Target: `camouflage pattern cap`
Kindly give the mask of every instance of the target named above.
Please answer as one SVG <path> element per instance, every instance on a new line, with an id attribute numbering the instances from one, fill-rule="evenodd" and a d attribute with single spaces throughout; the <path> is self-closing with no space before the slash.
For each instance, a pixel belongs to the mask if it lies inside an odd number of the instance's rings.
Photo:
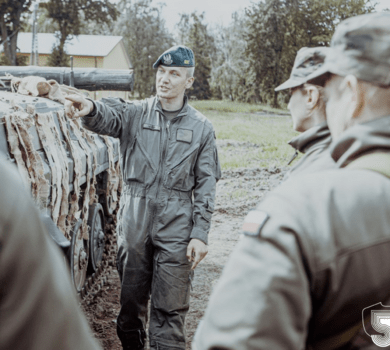
<path id="1" fill-rule="evenodd" d="M 195 60 L 193 51 L 189 48 L 181 45 L 177 45 L 172 47 L 163 53 L 157 60 L 154 64 L 152 68 L 157 68 L 161 64 L 165 66 L 178 67 L 195 67 Z"/>
<path id="2" fill-rule="evenodd" d="M 320 47 L 310 48 L 304 47 L 299 50 L 295 59 L 294 65 L 291 72 L 290 78 L 285 82 L 276 88 L 275 87 L 275 91 L 278 91 L 296 87 L 302 85 L 307 82 L 307 77 L 321 67 L 324 63 L 325 58 L 327 51 L 328 53 L 329 48 L 325 47 Z"/>
<path id="3" fill-rule="evenodd" d="M 350 18 L 340 23 L 335 32 L 332 38 L 331 45 L 331 49 L 327 55 L 324 66 L 319 69 L 309 76 L 309 80 L 315 79 L 326 73 L 332 73 L 337 75 L 344 76 L 351 74 L 357 78 L 362 80 L 386 87 L 390 85 L 390 13 L 386 12 L 381 12 L 362 15 Z"/>

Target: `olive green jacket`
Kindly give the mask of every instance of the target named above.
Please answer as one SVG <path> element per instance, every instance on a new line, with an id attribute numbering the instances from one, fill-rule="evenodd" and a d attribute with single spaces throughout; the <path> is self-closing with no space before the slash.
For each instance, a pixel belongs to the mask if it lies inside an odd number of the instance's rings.
<path id="1" fill-rule="evenodd" d="M 362 327 L 362 310 L 380 302 L 386 305 L 390 291 L 390 179 L 375 171 L 345 167 L 353 161 L 370 152 L 381 152 L 390 153 L 390 116 L 351 127 L 329 148 L 339 169 L 306 174 L 292 178 L 267 195 L 254 211 L 248 214 L 243 227 L 245 235 L 235 248 L 211 297 L 203 322 L 198 330 L 194 343 L 197 350 L 216 349 L 289 349 L 351 349 L 355 343 L 355 332 Z M 367 336 L 365 345 L 373 346 L 371 339 Z"/>
<path id="2" fill-rule="evenodd" d="M 283 180 L 286 180 L 298 174 L 305 173 L 315 172 L 329 169 L 336 168 L 335 162 L 331 156 L 329 151 L 329 147 L 332 141 L 330 132 L 326 122 L 315 126 L 307 130 L 289 141 L 289 145 L 295 149 L 295 153 L 290 163 L 295 159 L 299 152 L 304 154 L 302 158 L 297 162 L 285 176 Z"/>
<path id="3" fill-rule="evenodd" d="M 97 350 L 101 349 L 97 342 L 92 335 L 86 320 L 79 307 L 74 288 L 71 282 L 69 271 L 62 253 L 49 236 L 40 220 L 39 214 L 28 192 L 24 189 L 23 184 L 15 168 L 6 160 L 1 160 L 0 171 L 0 350 Z"/>

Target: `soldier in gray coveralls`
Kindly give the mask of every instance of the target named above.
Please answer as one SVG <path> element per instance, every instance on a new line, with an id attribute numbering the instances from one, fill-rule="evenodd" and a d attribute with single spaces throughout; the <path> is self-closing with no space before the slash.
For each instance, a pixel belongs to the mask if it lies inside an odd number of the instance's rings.
<path id="1" fill-rule="evenodd" d="M 156 81 L 157 96 L 145 100 L 128 103 L 115 99 L 107 99 L 103 102 L 93 102 L 78 96 L 70 96 L 65 107 L 68 114 L 82 118 L 83 126 L 94 132 L 119 138 L 121 146 L 121 160 L 124 188 L 121 198 L 118 225 L 118 246 L 117 265 L 122 284 L 121 307 L 117 322 L 118 335 L 125 349 L 144 349 L 145 329 L 148 299 L 151 295 L 151 308 L 149 332 L 151 349 L 185 349 L 185 339 L 184 320 L 189 307 L 190 286 L 194 269 L 207 253 L 207 240 L 214 203 L 216 184 L 220 176 L 220 170 L 213 126 L 203 115 L 188 105 L 185 90 L 192 86 L 195 62 L 192 50 L 183 46 L 175 46 L 163 53 L 153 65 L 157 68 Z"/>

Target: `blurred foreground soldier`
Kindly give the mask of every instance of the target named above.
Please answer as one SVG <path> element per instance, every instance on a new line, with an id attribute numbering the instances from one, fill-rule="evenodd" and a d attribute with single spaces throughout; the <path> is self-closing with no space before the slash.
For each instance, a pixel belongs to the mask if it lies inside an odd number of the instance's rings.
<path id="1" fill-rule="evenodd" d="M 389 305 L 390 287 L 390 13 L 375 13 L 347 19 L 338 26 L 332 40 L 332 50 L 327 55 L 324 66 L 311 76 L 324 82 L 327 101 L 327 118 L 333 141 L 329 151 L 340 169 L 331 170 L 294 177 L 269 194 L 254 211 L 249 213 L 243 225 L 244 235 L 234 251 L 212 296 L 203 322 L 197 332 L 194 343 L 197 350 L 214 349 L 320 349 L 379 349 L 375 344 L 390 346 L 389 307 L 383 308 L 379 303 Z M 376 331 L 363 332 L 362 313 Z M 370 307 L 380 311 L 366 314 Z"/>
<path id="2" fill-rule="evenodd" d="M 194 269 L 207 253 L 207 240 L 214 203 L 216 182 L 220 176 L 220 171 L 213 127 L 203 115 L 188 105 L 185 90 L 192 86 L 195 61 L 193 53 L 189 48 L 176 45 L 161 55 L 155 63 L 157 96 L 146 100 L 129 103 L 113 99 L 93 103 L 77 96 L 69 99 L 79 108 L 78 116 L 84 116 L 82 120 L 85 127 L 95 132 L 120 138 L 124 187 L 120 203 L 118 231 L 118 250 L 117 265 L 122 284 L 121 297 L 121 309 L 117 322 L 117 330 L 124 349 L 144 349 L 148 298 L 151 294 L 151 305 L 149 333 L 151 349 L 169 350 L 174 349 L 185 349 L 185 317 L 189 307 L 190 286 Z M 70 115 L 72 107 L 70 101 L 65 107 Z"/>
<path id="3" fill-rule="evenodd" d="M 295 159 L 299 152 L 304 154 L 303 158 L 284 176 L 284 181 L 293 174 L 294 176 L 302 172 L 308 173 L 326 169 L 335 168 L 336 164 L 330 155 L 328 148 L 331 142 L 331 135 L 326 120 L 326 105 L 323 94 L 324 94 L 323 87 L 316 85 L 307 83 L 308 76 L 321 67 L 324 63 L 326 54 L 329 49 L 325 47 L 307 48 L 306 47 L 299 50 L 289 79 L 281 85 L 276 88 L 275 91 L 289 89 L 291 96 L 288 106 L 292 117 L 294 130 L 302 133 L 288 143 L 295 149 L 295 153 L 289 164 Z"/>
<path id="4" fill-rule="evenodd" d="M 45 230 L 32 200 L 25 190 L 16 170 L 7 160 L 0 160 L 0 350 L 96 350 L 100 348 L 90 332 L 87 322 L 79 309 L 78 303 L 62 253 L 55 245 Z"/>

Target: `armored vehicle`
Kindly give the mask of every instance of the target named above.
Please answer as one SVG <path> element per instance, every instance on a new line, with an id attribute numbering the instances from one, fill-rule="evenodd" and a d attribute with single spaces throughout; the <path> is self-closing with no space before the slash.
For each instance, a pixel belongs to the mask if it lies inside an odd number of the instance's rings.
<path id="1" fill-rule="evenodd" d="M 65 115 L 61 91 L 62 87 L 58 83 L 64 82 L 67 74 L 72 75 L 64 68 L 49 68 L 52 73 L 51 79 L 56 79 L 56 73 L 59 82 L 48 81 L 53 87 L 55 84 L 60 93 L 52 95 L 45 90 L 45 78 L 29 77 L 24 82 L 3 74 L 11 72 L 15 73 L 14 67 L 0 67 L 0 72 L 3 88 L 0 92 L 0 156 L 5 157 L 16 165 L 22 178 L 42 213 L 42 218 L 53 238 L 66 252 L 70 264 L 72 280 L 77 291 L 83 294 L 92 283 L 88 275 L 98 275 L 108 265 L 107 258 L 115 249 L 114 227 L 121 188 L 121 176 L 119 158 L 119 140 L 105 136 L 100 136 L 84 129 L 79 120 L 72 120 Z M 38 73 L 36 67 L 27 67 L 19 77 L 27 76 L 31 72 Z M 90 90 L 99 89 L 99 84 L 91 84 Z M 94 71 L 98 76 L 99 70 L 90 70 L 89 77 Z M 132 88 L 132 76 L 130 71 L 131 78 L 128 90 Z M 114 82 L 116 73 L 110 72 Z M 70 82 L 74 84 L 74 77 L 70 77 Z M 71 93 L 81 93 L 75 89 Z M 113 82 L 109 90 L 115 87 Z M 48 98 L 40 97 L 43 93 Z M 38 84 L 40 88 L 34 89 Z"/>

